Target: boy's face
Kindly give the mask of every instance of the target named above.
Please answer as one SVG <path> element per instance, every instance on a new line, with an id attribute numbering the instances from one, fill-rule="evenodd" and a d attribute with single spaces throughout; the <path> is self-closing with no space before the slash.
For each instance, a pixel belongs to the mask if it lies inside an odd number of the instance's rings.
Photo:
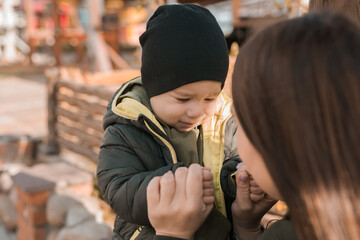
<path id="1" fill-rule="evenodd" d="M 187 84 L 168 92 L 150 98 L 151 106 L 157 117 L 169 126 L 174 128 L 181 132 L 186 132 L 204 123 L 215 114 L 217 107 L 218 97 L 221 91 L 221 83 L 216 81 L 205 80 L 198 82 Z"/>

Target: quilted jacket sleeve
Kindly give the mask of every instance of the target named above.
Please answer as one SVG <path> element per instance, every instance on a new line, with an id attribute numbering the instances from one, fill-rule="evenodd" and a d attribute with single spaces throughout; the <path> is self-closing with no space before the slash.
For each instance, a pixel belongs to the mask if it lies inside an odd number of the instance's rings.
<path id="1" fill-rule="evenodd" d="M 110 125 L 105 131 L 102 144 L 99 155 L 97 172 L 98 184 L 104 198 L 119 217 L 129 222 L 146 226 L 150 226 L 147 214 L 146 189 L 149 182 L 154 176 L 160 176 L 170 170 L 175 171 L 178 167 L 183 165 L 181 163 L 173 164 L 167 164 L 165 160 L 164 151 L 162 147 L 156 143 L 151 135 L 131 125 L 119 125 Z"/>
<path id="2" fill-rule="evenodd" d="M 237 147 L 237 140 L 236 135 L 237 127 L 236 122 L 233 115 L 228 121 L 227 121 L 225 130 L 224 149 L 224 161 L 225 161 L 231 158 L 236 157 L 238 156 Z"/>
<path id="3" fill-rule="evenodd" d="M 225 154 L 223 166 L 221 170 L 220 177 L 221 186 L 225 196 L 232 204 L 236 196 L 236 188 L 234 174 L 236 172 L 237 168 L 236 169 L 237 164 L 241 162 L 240 158 L 237 151 L 237 141 L 236 136 L 237 126 L 235 120 L 233 115 L 228 121 L 226 125 L 225 139 L 224 148 L 224 156 Z"/>

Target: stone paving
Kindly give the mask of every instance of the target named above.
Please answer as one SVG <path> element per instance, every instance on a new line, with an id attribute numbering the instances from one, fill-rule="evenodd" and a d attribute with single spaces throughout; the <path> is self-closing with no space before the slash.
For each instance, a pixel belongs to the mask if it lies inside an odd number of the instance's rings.
<path id="1" fill-rule="evenodd" d="M 13 135 L 20 136 L 29 135 L 36 138 L 46 136 L 47 132 L 47 127 L 46 123 L 47 119 L 46 112 L 46 87 L 45 76 L 41 73 L 17 74 L 2 74 L 0 70 L 0 137 L 6 135 Z"/>

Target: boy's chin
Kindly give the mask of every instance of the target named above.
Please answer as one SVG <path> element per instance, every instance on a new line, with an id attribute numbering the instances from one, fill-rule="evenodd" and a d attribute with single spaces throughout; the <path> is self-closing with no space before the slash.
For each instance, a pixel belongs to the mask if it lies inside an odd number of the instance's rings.
<path id="1" fill-rule="evenodd" d="M 190 131 L 197 127 L 198 126 L 193 126 L 195 127 L 187 128 L 177 128 L 175 129 L 179 132 L 181 132 L 185 133 Z"/>
<path id="2" fill-rule="evenodd" d="M 185 133 L 190 131 L 194 128 L 189 128 L 191 129 L 177 129 L 178 132 L 181 132 Z"/>
<path id="3" fill-rule="evenodd" d="M 190 124 L 178 123 L 175 127 L 177 131 L 182 132 L 188 132 L 195 128 L 199 126 L 199 124 Z"/>

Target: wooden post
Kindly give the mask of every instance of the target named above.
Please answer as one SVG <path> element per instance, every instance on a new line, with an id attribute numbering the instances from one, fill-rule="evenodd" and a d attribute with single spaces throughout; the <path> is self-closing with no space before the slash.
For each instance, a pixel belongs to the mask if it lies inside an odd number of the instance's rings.
<path id="1" fill-rule="evenodd" d="M 62 46 L 61 39 L 60 35 L 61 35 L 60 23 L 59 14 L 59 4 L 57 0 L 54 0 L 53 3 L 54 12 L 53 10 L 54 28 L 54 36 L 55 42 L 53 47 L 54 57 L 56 62 L 56 66 L 60 66 L 61 64 L 61 51 Z"/>
<path id="2" fill-rule="evenodd" d="M 48 121 L 48 133 L 46 149 L 45 150 L 47 154 L 58 154 L 59 152 L 59 146 L 57 133 L 56 126 L 57 119 L 56 112 L 57 100 L 56 96 L 57 88 L 57 84 L 60 73 L 59 69 L 57 68 L 53 68 L 51 69 L 47 69 L 45 72 L 46 77 L 47 81 L 47 87 Z"/>
<path id="3" fill-rule="evenodd" d="M 50 195 L 55 187 L 55 183 L 49 181 L 23 172 L 21 172 L 14 176 L 13 177 L 14 185 L 17 192 L 17 210 L 18 214 L 17 219 L 18 228 L 17 232 L 17 236 L 19 240 L 47 240 L 47 232 L 46 234 L 47 226 L 46 209 L 47 201 Z"/>
<path id="4" fill-rule="evenodd" d="M 241 20 L 241 15 L 240 17 L 239 12 L 241 5 L 241 0 L 233 0 L 233 26 L 238 26 Z"/>

